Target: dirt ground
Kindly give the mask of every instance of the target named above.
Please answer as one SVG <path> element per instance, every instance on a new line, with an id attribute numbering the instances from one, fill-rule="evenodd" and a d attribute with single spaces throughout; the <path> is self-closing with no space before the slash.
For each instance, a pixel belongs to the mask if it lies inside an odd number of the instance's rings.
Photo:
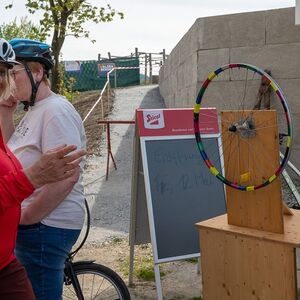
<path id="1" fill-rule="evenodd" d="M 201 291 L 201 278 L 197 271 L 197 261 L 193 260 L 180 261 L 161 264 L 160 266 L 162 290 L 164 299 L 191 299 L 195 300 L 200 299 Z M 86 260 L 94 259 L 99 263 L 109 267 L 116 271 L 128 285 L 129 259 L 129 242 L 127 237 L 123 239 L 118 237 L 105 242 L 87 242 L 77 255 L 75 260 L 88 259 Z M 141 246 L 135 246 L 135 254 L 133 284 L 129 289 L 133 300 L 146 299 L 157 299 L 156 288 L 154 278 L 151 245 L 143 245 Z M 103 96 L 103 105 L 97 105 L 95 109 L 84 124 L 87 137 L 87 148 L 88 156 L 100 156 L 100 151 L 99 140 L 103 132 L 104 126 L 97 124 L 101 117 L 103 107 L 103 116 L 106 117 L 113 107 L 113 94 L 109 94 L 109 100 L 106 92 Z M 100 96 L 100 91 L 81 92 L 80 97 L 75 97 L 72 103 L 82 118 L 84 118 Z M 23 107 L 21 104 L 15 116 L 15 123 L 17 124 L 24 114 Z M 92 167 L 87 164 L 86 168 Z M 147 279 L 141 279 L 147 277 Z"/>
<path id="2" fill-rule="evenodd" d="M 113 94 L 114 93 L 110 92 L 109 97 L 105 91 L 102 98 L 101 103 L 97 104 L 94 110 L 89 116 L 86 121 L 84 125 L 86 133 L 87 139 L 87 149 L 88 155 L 94 154 L 95 155 L 99 155 L 99 151 L 100 151 L 98 142 L 101 137 L 104 127 L 97 122 L 103 117 L 105 119 L 111 110 L 113 106 Z M 82 92 L 79 97 L 75 97 L 72 103 L 82 118 L 83 120 L 100 96 L 100 91 L 89 91 L 87 92 Z"/>
<path id="3" fill-rule="evenodd" d="M 162 287 L 164 299 L 200 299 L 201 289 L 201 278 L 197 271 L 197 262 L 194 260 L 181 261 L 168 263 L 160 265 L 160 269 L 162 276 Z M 85 259 L 95 259 L 99 263 L 109 267 L 116 271 L 124 280 L 128 285 L 129 259 L 129 242 L 127 238 L 124 239 L 116 238 L 104 243 L 87 243 L 81 251 L 76 255 L 76 260 Z M 151 249 L 151 245 L 143 245 L 141 246 L 135 246 L 135 253 L 134 270 L 133 285 L 129 288 L 132 299 L 157 299 L 156 288 L 152 269 L 153 263 Z M 87 146 L 88 154 L 100 155 L 99 143 L 95 142 L 100 138 L 104 128 L 98 124 L 99 118 L 102 114 L 101 105 L 97 105 L 95 110 L 86 121 L 85 128 L 88 142 Z M 89 92 L 81 93 L 80 99 L 76 99 L 72 102 L 83 119 L 100 95 L 98 91 Z M 104 117 L 113 109 L 113 95 L 110 95 L 108 104 L 108 97 L 105 93 L 103 99 Z M 148 280 L 140 279 L 149 276 Z"/>
<path id="4" fill-rule="evenodd" d="M 162 284 L 162 288 L 164 299 L 200 299 L 201 291 L 201 278 L 197 271 L 197 261 L 193 260 L 180 261 L 162 264 L 160 266 Z M 111 240 L 103 243 L 92 242 L 86 244 L 76 257 L 76 260 L 85 259 L 96 259 L 97 262 L 109 267 L 116 271 L 124 280 L 128 285 L 129 259 L 129 243 L 128 239 L 112 238 Z M 157 299 L 156 288 L 154 278 L 151 245 L 144 245 L 140 246 L 135 246 L 135 255 L 133 285 L 129 288 L 132 299 Z M 104 128 L 98 124 L 99 118 L 102 114 L 101 105 L 97 105 L 95 110 L 86 121 L 85 128 L 88 142 L 87 146 L 88 154 L 99 155 L 100 151 L 98 142 Z M 80 99 L 75 99 L 72 103 L 83 119 L 84 118 L 99 96 L 99 91 L 81 93 Z M 103 100 L 104 116 L 106 117 L 109 112 L 113 109 L 113 95 L 110 95 L 108 104 L 107 94 L 104 94 Z M 150 277 L 146 280 L 143 280 L 146 276 Z M 87 168 L 92 167 L 87 164 Z"/>
<path id="5" fill-rule="evenodd" d="M 196 300 L 200 299 L 201 291 L 201 275 L 197 274 L 197 259 L 191 259 L 189 260 L 160 264 L 161 282 L 164 299 L 190 299 Z M 128 285 L 129 255 L 129 244 L 128 239 L 116 239 L 100 244 L 86 244 L 76 257 L 76 260 L 86 259 L 90 259 L 94 258 L 99 263 L 109 267 L 116 271 Z M 133 300 L 147 299 L 152 300 L 157 299 L 156 289 L 152 267 L 153 266 L 151 250 L 151 245 L 148 244 L 135 247 L 134 272 L 133 281 L 133 285 L 129 287 L 130 294 Z M 140 279 L 148 276 L 149 280 Z"/>

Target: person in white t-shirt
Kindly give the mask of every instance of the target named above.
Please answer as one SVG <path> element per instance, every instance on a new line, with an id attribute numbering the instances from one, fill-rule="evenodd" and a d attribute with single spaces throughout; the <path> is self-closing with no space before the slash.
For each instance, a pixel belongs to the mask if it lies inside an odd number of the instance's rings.
<path id="1" fill-rule="evenodd" d="M 70 102 L 63 97 L 51 91 L 48 79 L 49 72 L 53 66 L 50 50 L 48 45 L 37 41 L 21 39 L 12 39 L 10 43 L 16 54 L 16 58 L 21 64 L 14 67 L 11 73 L 16 83 L 15 99 L 24 103 L 24 109 L 28 111 L 15 129 L 9 121 L 3 129 L 10 148 L 20 161 L 24 167 L 30 165 L 48 150 L 62 144 L 75 144 L 79 150 L 86 147 L 86 139 L 82 120 Z M 32 284 L 37 300 L 62 300 L 62 294 L 64 261 L 79 235 L 84 222 L 84 193 L 82 179 L 83 161 L 81 167 L 81 175 L 71 191 L 57 183 L 56 188 L 57 192 L 48 193 L 46 188 L 37 191 L 22 203 L 22 209 L 21 220 L 18 232 L 16 251 L 17 257 L 25 267 Z"/>

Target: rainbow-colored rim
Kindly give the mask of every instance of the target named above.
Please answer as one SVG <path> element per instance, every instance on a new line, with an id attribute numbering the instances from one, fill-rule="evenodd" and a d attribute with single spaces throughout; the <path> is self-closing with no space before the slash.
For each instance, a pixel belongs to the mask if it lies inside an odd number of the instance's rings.
<path id="1" fill-rule="evenodd" d="M 292 134 L 292 127 L 291 116 L 287 101 L 284 96 L 278 84 L 274 81 L 272 77 L 262 70 L 252 65 L 241 63 L 234 64 L 229 64 L 221 67 L 217 69 L 213 72 L 209 74 L 208 78 L 203 83 L 198 94 L 194 108 L 194 128 L 195 136 L 198 148 L 200 152 L 202 158 L 212 174 L 225 184 L 233 188 L 244 191 L 252 191 L 257 190 L 266 186 L 273 182 L 276 178 L 277 179 L 284 169 L 288 161 L 290 154 L 291 150 Z M 230 181 L 223 176 L 216 168 L 211 162 L 208 156 L 205 151 L 200 133 L 199 126 L 199 114 L 201 106 L 201 102 L 204 94 L 208 86 L 214 78 L 224 71 L 228 69 L 233 69 L 235 68 L 242 68 L 247 69 L 259 74 L 265 78 L 271 86 L 274 91 L 278 97 L 283 108 L 284 109 L 287 126 L 287 141 L 285 153 L 283 158 L 278 168 L 273 175 L 261 184 L 256 186 L 253 185 L 249 186 L 244 186 Z"/>

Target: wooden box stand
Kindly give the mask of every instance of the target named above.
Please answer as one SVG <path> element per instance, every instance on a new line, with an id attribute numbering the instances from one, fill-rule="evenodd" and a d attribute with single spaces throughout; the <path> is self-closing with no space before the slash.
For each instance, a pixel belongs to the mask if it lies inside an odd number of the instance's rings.
<path id="1" fill-rule="evenodd" d="M 295 211 L 293 215 L 283 215 L 283 207 L 280 180 L 276 180 L 265 188 L 250 192 L 239 191 L 226 186 L 227 214 L 196 224 L 199 230 L 200 239 L 203 291 L 203 300 L 293 300 L 297 299 L 296 264 L 296 248 L 300 246 L 300 211 Z M 265 126 L 269 130 L 257 130 L 255 137 L 247 141 L 238 134 L 234 135 L 227 130 L 229 120 L 238 120 L 243 113 L 228 111 L 222 113 L 222 125 L 224 157 L 224 162 L 226 177 L 233 178 L 238 182 L 240 174 L 248 174 L 255 185 L 261 183 L 263 178 L 268 178 L 279 164 L 279 148 L 276 111 L 256 111 L 254 115 L 254 124 L 260 124 L 268 122 Z M 237 166 L 229 161 L 236 156 L 227 150 L 229 143 L 238 145 L 239 171 L 236 173 Z M 259 151 L 254 155 L 249 152 L 253 149 Z M 262 169 L 266 174 L 261 174 Z M 246 181 L 244 185 L 249 185 Z"/>
<path id="2" fill-rule="evenodd" d="M 300 246 L 300 212 L 296 210 L 292 216 L 288 215 L 284 216 L 285 228 L 285 234 L 274 233 L 227 224 L 227 214 L 196 224 L 199 229 L 200 235 L 203 294 L 203 300 L 230 300 L 293 300 L 297 299 L 296 268 L 296 253 L 295 249 Z"/>

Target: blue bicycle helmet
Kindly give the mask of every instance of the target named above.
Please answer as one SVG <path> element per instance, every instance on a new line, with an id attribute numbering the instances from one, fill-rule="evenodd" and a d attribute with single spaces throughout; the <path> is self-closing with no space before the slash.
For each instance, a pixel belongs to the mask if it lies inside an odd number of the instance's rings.
<path id="1" fill-rule="evenodd" d="M 54 65 L 53 60 L 51 56 L 50 46 L 48 44 L 40 42 L 35 40 L 15 38 L 9 41 L 15 53 L 17 60 L 30 61 L 34 61 L 42 63 L 45 67 L 46 71 L 49 71 L 53 66 Z"/>
<path id="2" fill-rule="evenodd" d="M 27 62 L 37 62 L 41 63 L 44 67 L 44 73 L 49 77 L 49 71 L 53 66 L 54 64 L 52 59 L 49 45 L 35 40 L 15 38 L 9 41 L 10 44 L 15 53 L 17 61 L 22 61 L 25 69 L 30 80 L 32 89 L 30 101 L 22 101 L 24 105 L 24 110 L 28 110 L 28 107 L 34 105 L 36 99 L 36 95 L 41 82 L 42 81 L 35 81 L 33 77 L 32 72 Z"/>

